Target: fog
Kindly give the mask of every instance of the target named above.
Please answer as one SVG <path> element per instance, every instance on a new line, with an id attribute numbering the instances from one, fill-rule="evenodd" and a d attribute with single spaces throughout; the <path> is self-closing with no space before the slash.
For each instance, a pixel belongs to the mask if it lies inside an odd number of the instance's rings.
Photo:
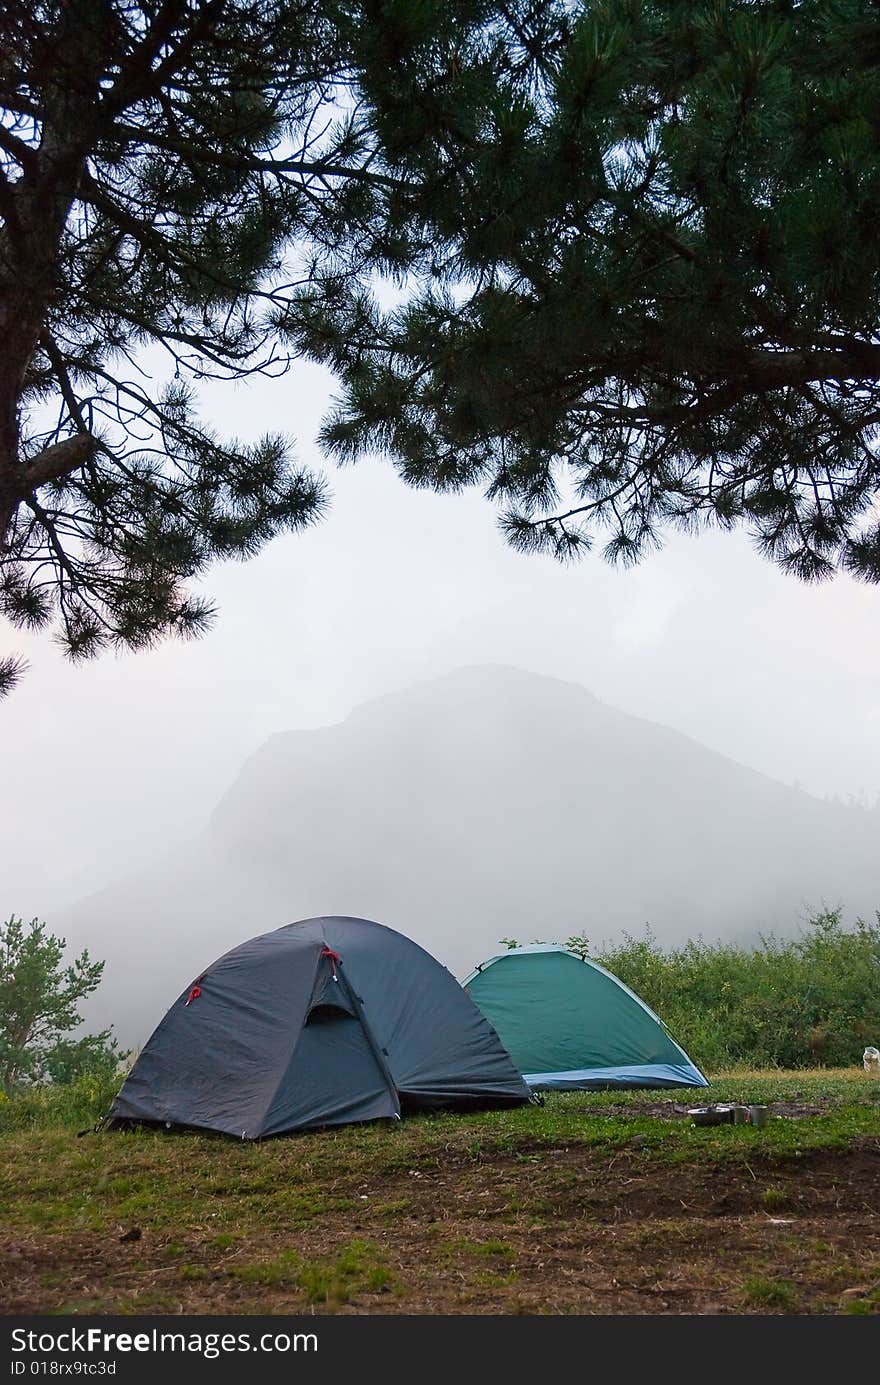
<path id="1" fill-rule="evenodd" d="M 532 786 L 544 809 L 530 818 L 529 856 L 516 837 L 517 872 L 534 865 L 520 915 L 503 930 L 546 934 L 531 918 L 553 900 L 551 859 L 591 894 L 576 846 L 593 838 L 603 802 L 612 838 L 630 843 L 614 867 L 633 889 L 630 907 L 614 912 L 605 887 L 587 925 L 597 937 L 671 916 L 689 896 L 681 863 L 659 882 L 663 853 L 674 863 L 672 824 L 689 840 L 682 798 L 695 764 L 715 764 L 714 797 L 691 796 L 689 810 L 716 817 L 718 842 L 757 793 L 767 826 L 786 840 L 784 881 L 770 852 L 726 863 L 747 886 L 731 910 L 720 857 L 697 841 L 701 908 L 684 922 L 711 937 L 771 926 L 791 930 L 820 894 L 852 911 L 872 908 L 877 814 L 822 801 L 873 803 L 880 793 L 880 592 L 842 577 L 820 588 L 802 586 L 757 557 L 742 534 L 678 537 L 632 572 L 611 570 L 592 554 L 571 568 L 511 552 L 496 531 L 493 511 L 477 493 L 441 497 L 406 489 L 386 463 L 370 459 L 330 477 L 335 499 L 326 520 L 307 533 L 275 541 L 254 561 L 217 567 L 203 584 L 220 606 L 216 625 L 203 640 L 71 667 L 46 637 L 0 628 L 0 650 L 23 652 L 32 666 L 17 690 L 0 707 L 5 790 L 0 808 L 0 913 L 40 917 L 98 956 L 111 955 L 102 1006 L 118 1023 L 133 987 L 148 995 L 137 1024 L 172 1001 L 171 987 L 230 943 L 311 912 L 369 913 L 387 899 L 391 924 L 417 936 L 458 973 L 497 938 L 507 906 L 493 913 L 480 824 L 507 812 L 513 785 L 525 806 Z M 475 756 L 491 726 L 470 751 L 482 817 L 465 816 L 450 875 L 428 845 L 448 835 L 456 787 L 437 793 L 439 763 L 428 764 L 404 817 L 422 845 L 413 872 L 398 852 L 401 776 L 413 749 L 394 740 L 395 719 L 354 710 L 388 694 L 413 699 L 429 684 L 431 716 L 442 720 L 453 671 L 492 665 L 540 676 L 503 684 L 515 710 L 505 746 L 518 770 L 508 782 L 508 755 Z M 295 434 L 302 459 L 321 465 L 312 440 L 333 388 L 328 374 L 300 365 L 286 379 L 210 390 L 204 406 L 216 427 L 246 438 L 274 428 Z M 655 727 L 645 743 L 620 721 L 598 761 L 579 744 L 570 745 L 572 782 L 591 788 L 555 813 L 542 751 L 550 738 L 554 774 L 566 759 L 553 727 L 561 714 L 547 678 L 576 686 L 582 735 L 585 706 L 629 714 L 683 734 L 654 794 L 639 793 L 639 757 L 657 749 Z M 232 804 L 270 736 L 312 731 L 302 744 L 331 744 L 316 728 L 349 727 L 328 761 L 287 759 L 281 806 L 266 814 L 258 787 L 240 811 L 254 826 L 219 849 L 217 804 Z M 316 818 L 325 835 L 308 837 L 308 870 L 290 821 L 290 872 L 277 869 L 289 815 L 324 773 L 342 808 L 350 799 L 369 820 L 370 859 L 351 874 L 360 823 L 347 814 L 342 835 L 327 804 Z M 364 789 L 364 745 L 349 738 L 359 723 L 385 747 L 384 772 Z M 163 956 L 123 984 L 126 953 L 140 965 L 152 919 Z M 502 898 L 503 838 L 492 833 L 492 869 Z M 452 754 L 468 715 L 448 707 Z M 219 893 L 237 892 L 226 918 L 211 924 Z M 193 919 L 201 870 L 208 909 Z M 729 778 L 700 747 L 734 761 Z M 258 847 L 267 832 L 274 844 L 271 869 Z M 792 833 L 809 836 L 809 853 L 798 858 Z M 441 883 L 459 907 L 436 901 Z M 640 833 L 627 829 L 636 804 Z M 738 765 L 759 773 L 745 782 Z"/>

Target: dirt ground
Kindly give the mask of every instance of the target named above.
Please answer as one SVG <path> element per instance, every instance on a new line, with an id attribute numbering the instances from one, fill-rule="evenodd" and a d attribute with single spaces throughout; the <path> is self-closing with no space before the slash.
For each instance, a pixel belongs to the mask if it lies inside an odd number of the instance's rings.
<path id="1" fill-rule="evenodd" d="M 611 1314 L 880 1313 L 880 1136 L 859 1138 L 847 1151 L 821 1150 L 790 1159 L 701 1165 L 654 1160 L 636 1137 L 616 1153 L 574 1146 L 479 1160 L 463 1160 L 455 1151 L 428 1170 L 408 1169 L 349 1189 L 350 1204 L 303 1225 L 261 1229 L 230 1243 L 212 1234 L 209 1208 L 201 1230 L 178 1237 L 118 1226 L 112 1234 L 17 1232 L 0 1245 L 0 1302 L 4 1313 L 88 1312 L 199 1313 Z M 671 1102 L 644 1103 L 644 1112 L 671 1116 Z"/>

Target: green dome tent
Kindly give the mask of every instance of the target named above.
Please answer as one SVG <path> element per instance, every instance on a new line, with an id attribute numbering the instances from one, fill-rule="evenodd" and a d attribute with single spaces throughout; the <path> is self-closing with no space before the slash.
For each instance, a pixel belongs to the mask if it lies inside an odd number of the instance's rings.
<path id="1" fill-rule="evenodd" d="M 671 1036 L 658 1016 L 630 989 L 596 962 L 579 956 L 558 945 L 537 945 L 513 949 L 487 960 L 462 984 L 496 1032 L 530 1088 L 537 1089 L 708 1087 L 708 1081 Z"/>

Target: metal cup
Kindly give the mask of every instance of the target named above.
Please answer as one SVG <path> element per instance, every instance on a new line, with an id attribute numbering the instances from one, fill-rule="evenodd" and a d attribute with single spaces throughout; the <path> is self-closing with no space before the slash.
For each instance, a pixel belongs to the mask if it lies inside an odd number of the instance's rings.
<path id="1" fill-rule="evenodd" d="M 764 1128 L 767 1124 L 768 1118 L 768 1109 L 766 1105 L 750 1105 L 748 1108 L 748 1119 L 753 1126 Z"/>
<path id="2" fill-rule="evenodd" d="M 737 1104 L 733 1109 L 733 1122 L 737 1125 L 748 1123 L 749 1119 L 749 1110 L 746 1106 Z"/>

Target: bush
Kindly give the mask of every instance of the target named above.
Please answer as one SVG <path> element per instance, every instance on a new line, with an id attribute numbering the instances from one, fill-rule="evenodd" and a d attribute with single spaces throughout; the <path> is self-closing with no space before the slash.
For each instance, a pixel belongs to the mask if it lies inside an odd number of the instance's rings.
<path id="1" fill-rule="evenodd" d="M 755 948 L 691 941 L 679 949 L 661 950 L 648 930 L 641 940 L 628 935 L 620 946 L 605 949 L 596 959 L 635 991 L 656 1012 L 695 1062 L 708 1069 L 737 1065 L 787 1067 L 848 1066 L 860 1060 L 864 1047 L 880 1037 L 880 913 L 875 924 L 859 920 L 851 930 L 843 926 L 839 911 L 825 910 L 811 918 L 799 936 L 784 941 L 769 935 Z"/>
<path id="2" fill-rule="evenodd" d="M 0 1135 L 17 1131 L 64 1126 L 81 1129 L 93 1126 L 102 1116 L 106 1115 L 123 1079 L 118 1073 L 93 1072 L 67 1084 L 49 1084 L 24 1088 L 6 1098 L 0 1092 Z"/>
<path id="3" fill-rule="evenodd" d="M 44 1077 L 54 1084 L 71 1084 L 86 1076 L 109 1077 L 116 1073 L 120 1063 L 126 1056 L 109 1035 L 109 1030 L 96 1035 L 87 1035 L 77 1040 L 58 1040 L 46 1054 L 43 1065 Z"/>

